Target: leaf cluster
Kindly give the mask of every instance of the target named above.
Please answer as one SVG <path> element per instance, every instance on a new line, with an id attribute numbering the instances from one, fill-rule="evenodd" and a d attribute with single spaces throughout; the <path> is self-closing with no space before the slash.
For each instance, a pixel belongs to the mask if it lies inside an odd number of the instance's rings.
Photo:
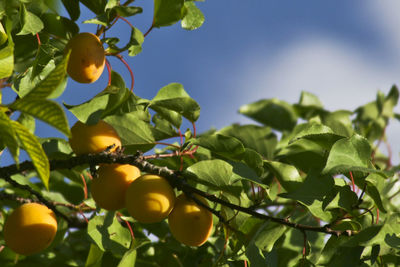
<path id="1" fill-rule="evenodd" d="M 381 148 L 387 144 L 386 130 L 390 122 L 396 123 L 400 116 L 394 112 L 400 92 L 394 85 L 386 95 L 379 91 L 375 100 L 353 110 L 327 111 L 316 95 L 302 91 L 299 101 L 293 104 L 277 99 L 264 99 L 240 107 L 239 112 L 255 122 L 247 125 L 232 124 L 221 129 L 197 133 L 196 122 L 200 117 L 200 106 L 178 82 L 161 87 L 153 99 L 142 98 L 127 88 L 123 76 L 110 70 L 109 84 L 93 98 L 77 105 L 66 104 L 59 96 L 69 87 L 66 69 L 69 54 L 64 55 L 64 48 L 69 39 L 79 32 L 78 21 L 82 4 L 93 13 L 93 18 L 83 22 L 97 24 L 108 56 L 135 56 L 139 53 L 146 36 L 153 29 L 172 25 L 180 21 L 182 28 L 193 31 L 203 24 L 204 18 L 196 1 L 174 0 L 154 0 L 153 21 L 145 34 L 130 23 L 128 19 L 146 12 L 133 1 L 75 0 L 49 1 L 10 0 L 0 2 L 0 94 L 15 94 L 15 100 L 10 103 L 0 102 L 0 151 L 9 150 L 20 173 L 7 174 L 7 167 L 0 167 L 0 197 L 1 205 L 0 229 L 10 210 L 25 201 L 38 201 L 32 190 L 39 193 L 67 217 L 79 221 L 74 225 L 59 217 L 59 230 L 52 246 L 41 254 L 19 258 L 17 266 L 204 266 L 367 266 L 397 266 L 400 261 L 399 191 L 398 166 L 393 166 L 391 155 Z M 110 212 L 97 208 L 88 191 L 91 177 L 96 175 L 96 164 L 76 164 L 71 167 L 51 167 L 58 160 L 74 160 L 67 138 L 71 135 L 66 117 L 67 110 L 84 123 L 93 124 L 102 119 L 115 128 L 121 138 L 124 155 L 133 155 L 140 151 L 145 153 L 144 158 L 150 166 L 165 167 L 190 187 L 207 195 L 215 219 L 213 235 L 199 248 L 187 247 L 177 242 L 171 235 L 166 221 L 155 224 L 142 224 L 130 218 L 125 210 Z M 108 36 L 108 30 L 121 20 L 127 20 L 131 27 L 129 43 L 120 45 L 118 36 Z M 65 138 L 42 138 L 35 135 L 35 124 L 38 119 L 64 134 Z M 6 247 L 0 253 L 1 266 L 13 266 L 16 255 Z M 34 168 L 22 169 L 20 149 L 25 150 Z M 58 9 L 61 3 L 70 17 L 62 17 Z M 0 246 L 5 244 L 0 237 Z"/>

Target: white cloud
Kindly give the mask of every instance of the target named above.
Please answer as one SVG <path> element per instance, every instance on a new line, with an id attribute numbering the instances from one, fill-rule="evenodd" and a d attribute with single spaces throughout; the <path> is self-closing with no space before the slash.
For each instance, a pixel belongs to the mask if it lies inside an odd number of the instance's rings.
<path id="1" fill-rule="evenodd" d="M 352 109 L 374 99 L 378 89 L 388 91 L 393 83 L 399 81 L 400 65 L 390 68 L 386 67 L 387 62 L 381 61 L 372 55 L 360 52 L 357 47 L 329 37 L 312 35 L 303 37 L 284 48 L 271 60 L 267 62 L 258 61 L 246 76 L 252 81 L 254 90 L 250 94 L 253 99 L 278 96 L 288 101 L 293 102 L 298 100 L 301 89 L 317 94 L 328 109 Z"/>
<path id="2" fill-rule="evenodd" d="M 245 103 L 264 98 L 278 97 L 292 103 L 298 101 L 301 90 L 305 90 L 316 94 L 324 104 L 327 109 L 347 109 L 351 110 L 374 99 L 378 89 L 387 92 L 393 84 L 400 85 L 400 36 L 398 28 L 400 24 L 400 17 L 397 13 L 400 8 L 400 2 L 394 1 L 381 2 L 371 1 L 361 12 L 366 12 L 371 19 L 375 28 L 382 36 L 382 51 L 370 51 L 356 43 L 320 32 L 305 33 L 281 48 L 275 55 L 267 59 L 260 57 L 263 53 L 259 51 L 244 58 L 242 66 L 246 66 L 244 83 L 240 86 L 250 86 L 246 99 L 242 98 Z M 393 146 L 395 160 L 398 161 L 398 151 L 400 151 L 400 142 L 396 138 L 400 133 L 400 126 L 397 121 L 392 123 L 388 131 L 389 141 Z M 270 52 L 265 51 L 264 55 Z"/>

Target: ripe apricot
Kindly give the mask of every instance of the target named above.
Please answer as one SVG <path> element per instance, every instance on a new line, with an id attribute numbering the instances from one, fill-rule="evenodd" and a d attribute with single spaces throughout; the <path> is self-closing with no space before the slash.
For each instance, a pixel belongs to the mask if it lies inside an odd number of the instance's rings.
<path id="1" fill-rule="evenodd" d="M 54 212 L 42 204 L 34 203 L 26 203 L 15 209 L 8 217 L 4 226 L 4 236 L 6 245 L 16 253 L 24 255 L 28 255 L 40 252 L 49 246 L 53 240 L 57 231 L 57 221 Z"/>
<path id="2" fill-rule="evenodd" d="M 166 218 L 173 208 L 175 200 L 175 194 L 172 188 L 166 179 L 157 175 L 147 174 L 139 177 L 131 183 L 126 192 L 125 205 L 130 215 L 138 221 L 144 223 L 152 223 L 159 222 Z"/>
<path id="3" fill-rule="evenodd" d="M 103 46 L 101 42 L 97 36 L 91 33 L 84 32 L 76 35 L 71 39 L 69 41 L 66 47 L 66 52 L 71 51 L 69 59 L 67 68 L 67 72 L 71 78 L 78 82 L 83 83 L 92 83 L 96 81 L 101 75 L 104 69 L 105 63 L 105 52 Z"/>
<path id="4" fill-rule="evenodd" d="M 140 176 L 140 170 L 136 167 L 129 164 L 102 164 L 98 170 L 98 178 L 94 179 L 91 185 L 91 194 L 97 205 L 104 209 L 109 210 L 115 210 L 122 209 L 125 205 L 125 193 L 130 183 Z"/>
<path id="5" fill-rule="evenodd" d="M 200 246 L 206 242 L 212 231 L 213 225 L 212 213 L 205 208 L 199 205 L 189 198 L 184 194 L 180 194 L 177 198 L 173 209 L 168 217 L 168 221 L 170 230 L 175 239 L 184 244 L 190 246 Z M 197 195 L 195 197 L 208 206 L 207 200 Z"/>
<path id="6" fill-rule="evenodd" d="M 117 133 L 112 126 L 105 122 L 101 120 L 97 124 L 93 125 L 88 125 L 83 123 L 79 121 L 75 123 L 71 129 L 71 138 L 69 139 L 69 143 L 73 151 L 78 155 L 92 153 L 98 153 L 104 151 L 108 147 L 112 145 L 116 146 L 110 151 L 114 151 L 116 148 L 121 146 L 121 142 L 119 137 Z"/>

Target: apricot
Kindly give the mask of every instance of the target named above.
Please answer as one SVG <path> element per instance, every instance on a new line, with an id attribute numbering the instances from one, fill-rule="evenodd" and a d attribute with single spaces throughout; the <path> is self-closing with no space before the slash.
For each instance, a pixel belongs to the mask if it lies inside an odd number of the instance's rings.
<path id="1" fill-rule="evenodd" d="M 46 248 L 52 243 L 57 231 L 57 221 L 54 212 L 42 204 L 34 203 L 26 203 L 15 209 L 8 217 L 4 225 L 4 236 L 6 245 L 15 252 L 22 255 L 28 255 L 40 252 Z"/>
<path id="2" fill-rule="evenodd" d="M 142 223 L 152 223 L 159 222 L 166 218 L 173 208 L 175 201 L 175 194 L 173 189 L 166 179 L 157 175 L 147 174 L 141 176 L 132 182 L 126 191 L 125 200 L 125 205 L 128 212 L 133 218 Z"/>
<path id="3" fill-rule="evenodd" d="M 69 41 L 66 47 L 65 52 L 71 51 L 69 59 L 67 68 L 67 72 L 71 78 L 78 82 L 83 83 L 92 83 L 96 81 L 101 75 L 104 69 L 105 63 L 105 52 L 102 44 L 100 40 L 96 35 L 87 32 L 83 32 L 76 35 L 71 39 Z"/>
<path id="4" fill-rule="evenodd" d="M 200 246 L 206 242 L 212 231 L 213 225 L 212 213 L 204 207 L 200 206 L 192 200 L 188 198 L 185 194 L 180 194 L 177 198 L 173 209 L 168 217 L 168 221 L 170 230 L 175 239 L 184 244 L 190 246 Z M 195 195 L 195 197 L 208 206 L 208 204 L 206 200 L 200 196 Z"/>
<path id="5" fill-rule="evenodd" d="M 111 151 L 114 151 L 116 148 L 121 146 L 121 142 L 119 137 L 117 133 L 113 127 L 104 121 L 100 120 L 97 124 L 93 125 L 88 125 L 83 123 L 79 121 L 75 123 L 71 129 L 71 138 L 69 139 L 69 143 L 73 151 L 78 155 L 92 153 L 98 153 L 104 151 L 108 146 L 115 145 Z"/>
<path id="6" fill-rule="evenodd" d="M 125 193 L 129 185 L 133 181 L 141 175 L 140 170 L 136 167 L 129 164 L 102 164 L 98 170 L 98 178 L 94 179 L 91 186 L 91 194 L 97 205 L 104 209 L 109 210 L 116 210 L 124 208 L 125 204 Z"/>

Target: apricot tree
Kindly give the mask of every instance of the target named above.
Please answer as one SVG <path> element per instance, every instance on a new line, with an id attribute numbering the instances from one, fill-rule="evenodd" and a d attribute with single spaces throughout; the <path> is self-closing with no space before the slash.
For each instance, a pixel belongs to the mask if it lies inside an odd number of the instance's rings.
<path id="1" fill-rule="evenodd" d="M 398 174 L 399 166 L 392 163 L 392 152 L 386 138 L 388 124 L 400 119 L 394 111 L 400 95 L 395 85 L 385 94 L 378 92 L 376 99 L 354 110 L 327 111 L 317 97 L 309 92 L 302 92 L 297 103 L 292 104 L 276 99 L 265 99 L 239 107 L 239 112 L 256 122 L 244 125 L 232 124 L 222 129 L 196 133 L 196 123 L 200 115 L 200 107 L 180 83 L 171 83 L 160 89 L 154 98 L 147 99 L 135 94 L 133 72 L 123 57 L 139 55 L 146 36 L 155 28 L 167 27 L 179 22 L 185 30 L 195 30 L 203 24 L 204 17 L 194 0 L 154 0 L 154 11 L 145 10 L 132 0 L 61 0 L 69 16 L 61 16 L 50 0 L 11 0 L 0 2 L 0 94 L 14 101 L 0 101 L 0 151 L 9 153 L 15 162 L 0 168 L 0 266 L 304 266 L 398 266 L 400 262 L 400 184 Z M 101 74 L 108 77 L 108 84 L 98 84 L 99 91 L 96 96 L 77 105 L 60 104 L 63 90 L 70 90 L 68 76 L 82 83 L 95 82 Z M 35 124 L 39 119 L 64 134 L 65 138 L 42 137 L 35 135 Z M 94 15 L 84 23 L 97 24 L 97 32 L 80 34 L 80 9 L 84 4 Z M 131 22 L 131 18 L 150 11 L 154 19 L 144 34 Z M 119 36 L 109 35 L 110 31 L 117 23 L 127 23 L 131 30 L 128 42 L 121 45 Z M 109 57 L 117 57 L 129 70 L 131 77 L 123 77 L 112 69 L 108 61 Z M 71 129 L 66 118 L 67 109 L 78 121 Z M 25 150 L 28 160 L 21 156 L 20 150 Z M 185 129 L 183 122 L 189 123 L 191 129 Z M 125 84 L 125 79 L 131 81 L 129 89 Z M 40 243 L 33 238 L 44 237 Z"/>

